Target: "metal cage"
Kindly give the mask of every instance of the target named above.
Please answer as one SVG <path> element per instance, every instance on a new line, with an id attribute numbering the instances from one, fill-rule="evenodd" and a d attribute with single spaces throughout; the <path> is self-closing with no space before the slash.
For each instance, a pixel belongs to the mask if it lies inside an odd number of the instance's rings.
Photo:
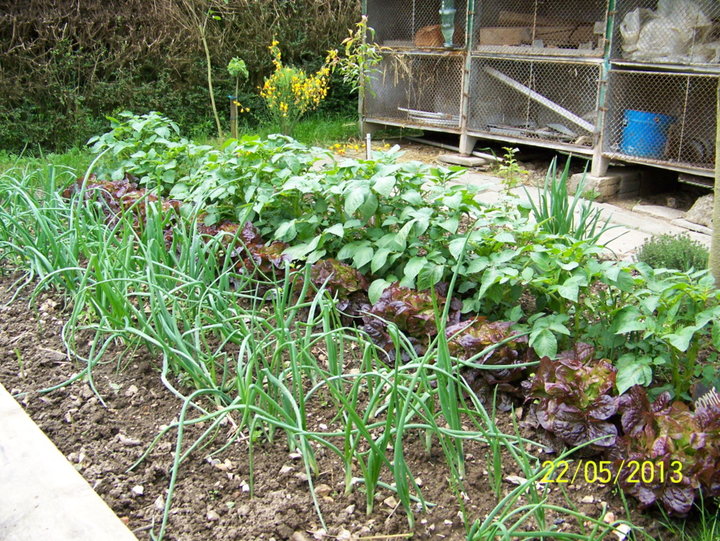
<path id="1" fill-rule="evenodd" d="M 486 53 L 527 54 L 546 56 L 603 56 L 604 40 L 607 21 L 607 0 L 590 0 L 583 2 L 581 10 L 576 0 L 504 0 L 493 2 L 477 0 L 475 4 L 475 13 L 473 37 L 473 50 Z"/>
<path id="2" fill-rule="evenodd" d="M 441 21 L 440 10 L 442 5 L 441 0 L 367 0 L 368 25 L 375 30 L 375 41 L 382 46 L 393 48 L 445 48 L 440 28 Z M 455 7 L 453 45 L 460 48 L 465 47 L 466 37 L 466 31 L 467 5 L 466 0 L 455 1 Z"/>
<path id="3" fill-rule="evenodd" d="M 612 157 L 664 166 L 679 166 L 688 168 L 713 169 L 715 159 L 716 97 L 718 80 L 715 76 L 683 73 L 665 73 L 629 70 L 614 70 L 610 72 L 605 152 Z"/>
<path id="4" fill-rule="evenodd" d="M 468 130 L 479 134 L 526 139 L 538 142 L 559 143 L 581 147 L 592 147 L 596 130 L 597 97 L 600 73 L 600 65 L 567 63 L 552 61 L 534 61 L 500 59 L 489 57 L 474 57 L 471 62 L 468 116 Z"/>
<path id="5" fill-rule="evenodd" d="M 367 125 L 380 124 L 409 127 L 460 134 L 460 152 L 470 153 L 478 138 L 539 145 L 593 156 L 593 175 L 603 175 L 611 159 L 640 163 L 708 176 L 714 173 L 715 96 L 720 78 L 720 0 L 469 0 L 455 0 L 453 46 L 440 37 L 442 0 L 367 0 L 367 15 L 384 58 L 372 76 L 362 110 Z M 448 36 L 447 14 L 444 27 Z"/>
<path id="6" fill-rule="evenodd" d="M 462 85 L 464 57 L 459 55 L 433 54 L 394 53 L 383 55 L 383 61 L 378 67 L 378 72 L 373 75 L 370 88 L 365 100 L 365 114 L 368 119 L 377 122 L 432 129 L 453 131 L 460 128 Z"/>

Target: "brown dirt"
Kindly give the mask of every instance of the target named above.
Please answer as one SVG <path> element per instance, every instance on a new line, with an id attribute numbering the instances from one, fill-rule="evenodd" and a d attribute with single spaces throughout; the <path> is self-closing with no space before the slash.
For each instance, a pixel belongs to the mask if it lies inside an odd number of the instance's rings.
<path id="1" fill-rule="evenodd" d="M 182 402 L 165 388 L 159 378 L 160 360 L 142 350 L 126 357 L 121 346 L 109 352 L 93 372 L 94 383 L 106 407 L 84 380 L 41 395 L 37 390 L 61 383 L 79 372 L 82 363 L 66 356 L 61 334 L 68 313 L 67 300 L 57 293 L 43 292 L 34 304 L 29 304 L 30 285 L 11 301 L 19 275 L 6 273 L 0 279 L 0 381 L 20 400 L 30 415 L 80 473 L 140 539 L 149 539 L 151 528 L 157 532 L 167 491 L 175 446 L 175 432 L 164 437 L 137 468 L 127 471 L 162 429 L 178 418 Z M 289 450 L 281 433 L 274 442 L 255 445 L 254 496 L 249 494 L 248 438 L 244 433 L 222 453 L 210 457 L 234 432 L 228 422 L 210 445 L 194 452 L 181 468 L 165 539 L 183 541 L 218 540 L 390 539 L 410 538 L 409 523 L 389 491 L 382 490 L 372 515 L 365 515 L 365 494 L 359 489 L 344 497 L 344 471 L 338 458 L 317 447 L 320 474 L 313 482 L 329 532 L 323 537 L 302 465 Z M 495 504 L 488 473 L 489 447 L 478 442 L 467 442 L 467 480 L 464 493 L 455 493 L 448 483 L 449 476 L 437 443 L 428 455 L 418 434 L 411 434 L 405 443 L 408 465 L 415 478 L 421 480 L 424 497 L 435 505 L 430 511 L 417 513 L 413 539 L 465 539 L 465 532 L 459 517 L 460 499 L 472 518 L 484 518 Z M 611 486 L 578 482 L 567 486 L 552 485 L 548 501 L 597 517 L 605 505 L 618 519 L 625 516 L 623 502 Z M 312 425 L 333 424 L 335 412 L 319 401 L 307 413 Z M 514 488 L 509 476 L 523 476 L 516 463 L 504 454 L 503 494 Z M 563 530 L 582 531 L 583 527 L 567 516 L 548 514 L 548 522 Z M 653 535 L 659 534 L 656 518 L 633 512 L 631 519 Z M 498 413 L 497 425 L 508 434 L 515 430 L 508 413 Z M 544 439 L 528 422 L 522 422 L 523 437 Z M 193 441 L 206 426 L 189 428 L 184 441 Z M 540 448 L 528 447 L 544 459 Z"/>

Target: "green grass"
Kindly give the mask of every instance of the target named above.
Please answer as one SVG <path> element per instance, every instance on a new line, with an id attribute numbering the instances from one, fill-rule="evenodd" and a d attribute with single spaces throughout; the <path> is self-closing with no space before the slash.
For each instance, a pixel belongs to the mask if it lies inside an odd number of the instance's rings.
<path id="1" fill-rule="evenodd" d="M 326 147 L 334 143 L 340 142 L 359 137 L 359 127 L 357 117 L 337 116 L 330 116 L 315 114 L 300 120 L 293 130 L 292 137 L 303 144 Z M 239 136 L 246 135 L 258 135 L 263 137 L 280 131 L 278 126 L 267 124 L 253 125 L 239 125 Z"/>
<path id="2" fill-rule="evenodd" d="M 28 149 L 24 154 L 12 154 L 0 149 L 0 173 L 8 170 L 14 168 L 29 172 L 35 171 L 49 167 L 54 167 L 58 169 L 72 170 L 76 172 L 82 172 L 87 168 L 95 157 L 86 149 L 82 148 L 73 148 L 63 153 L 56 153 L 44 154 L 41 149 Z"/>
<path id="3" fill-rule="evenodd" d="M 672 518 L 665 516 L 661 524 L 680 541 L 715 541 L 720 538 L 720 510 L 719 506 L 720 502 L 716 499 L 713 503 L 706 503 L 702 500 L 696 506 L 696 516 L 692 519 L 682 519 Z"/>

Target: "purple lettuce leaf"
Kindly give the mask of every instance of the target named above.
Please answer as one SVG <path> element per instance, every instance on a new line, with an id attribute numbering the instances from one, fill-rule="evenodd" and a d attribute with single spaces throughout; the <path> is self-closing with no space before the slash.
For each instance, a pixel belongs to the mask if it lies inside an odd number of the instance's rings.
<path id="1" fill-rule="evenodd" d="M 369 286 L 368 282 L 364 275 L 349 265 L 341 262 L 335 259 L 326 259 L 314 263 L 311 268 L 311 279 L 312 283 L 319 287 L 324 284 L 330 293 L 336 294 L 341 298 L 347 298 L 350 294 L 361 291 L 367 291 Z"/>
<path id="2" fill-rule="evenodd" d="M 534 379 L 530 386 L 530 397 L 539 399 L 536 408 L 536 414 L 541 426 L 555 435 L 568 445 L 573 447 L 587 443 L 597 438 L 604 438 L 588 446 L 592 452 L 606 450 L 615 446 L 618 434 L 617 427 L 610 419 L 618 412 L 618 399 L 610 394 L 614 388 L 616 370 L 608 360 L 593 360 L 593 348 L 585 344 L 578 344 L 574 349 L 561 354 L 556 362 L 546 357 L 541 359 Z"/>
<path id="3" fill-rule="evenodd" d="M 464 360 L 468 360 L 491 346 L 513 337 L 514 333 L 511 330 L 512 322 L 505 322 L 501 321 L 491 322 L 481 315 L 477 317 L 448 326 L 446 332 L 450 353 L 454 356 Z M 520 336 L 513 339 L 487 353 L 473 362 L 478 365 L 509 365 L 526 363 L 531 360 L 532 351 L 527 347 L 527 336 Z M 490 385 L 496 385 L 508 383 L 521 379 L 525 371 L 524 367 L 491 370 L 481 369 L 473 369 Z M 468 366 L 467 370 L 474 370 Z"/>

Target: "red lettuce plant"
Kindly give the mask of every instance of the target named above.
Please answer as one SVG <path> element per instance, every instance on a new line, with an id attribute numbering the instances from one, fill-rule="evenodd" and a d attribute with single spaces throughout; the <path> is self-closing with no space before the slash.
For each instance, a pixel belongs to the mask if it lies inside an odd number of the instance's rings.
<path id="1" fill-rule="evenodd" d="M 342 298 L 347 298 L 350 294 L 361 291 L 367 291 L 369 284 L 365 276 L 351 266 L 334 259 L 326 259 L 314 263 L 311 268 L 311 281 L 317 286 L 324 285 L 332 293 L 337 295 Z"/>
<path id="2" fill-rule="evenodd" d="M 602 438 L 589 446 L 594 452 L 612 448 L 616 443 L 618 431 L 615 425 L 609 420 L 618 410 L 618 399 L 610 394 L 614 390 L 616 370 L 608 360 L 593 360 L 594 348 L 588 344 L 578 343 L 573 350 L 562 352 L 556 362 L 546 357 L 541 359 L 534 379 L 530 387 L 531 397 L 540 399 L 536 409 L 537 417 L 542 427 L 554 434 L 569 446 L 576 446 L 587 443 L 598 438 Z"/>
<path id="3" fill-rule="evenodd" d="M 311 268 L 311 280 L 317 287 L 324 285 L 331 294 L 337 296 L 337 302 L 336 306 L 343 315 L 351 319 L 361 317 L 362 312 L 367 312 L 370 308 L 367 292 L 369 284 L 364 275 L 354 268 L 335 259 L 326 259 L 314 263 Z"/>
<path id="4" fill-rule="evenodd" d="M 439 292 L 444 290 L 442 285 L 435 290 L 436 306 L 433 301 L 432 291 L 418 291 L 394 284 L 384 290 L 378 301 L 371 308 L 368 316 L 363 317 L 364 329 L 376 344 L 387 351 L 392 358 L 394 354 L 395 347 L 387 331 L 387 322 L 393 323 L 406 334 L 418 354 L 423 354 L 430 339 L 437 334 L 436 305 L 441 312 L 446 301 L 445 297 Z M 452 298 L 450 308 L 449 323 L 456 323 L 459 319 L 462 306 L 459 300 Z"/>
<path id="5" fill-rule="evenodd" d="M 251 222 L 247 222 L 241 227 L 238 223 L 224 221 L 218 224 L 208 226 L 201 223 L 196 227 L 201 234 L 213 237 L 220 235 L 219 240 L 227 249 L 236 236 L 239 240 L 230 254 L 233 259 L 237 260 L 236 267 L 239 272 L 247 272 L 251 273 L 258 272 L 270 276 L 274 275 L 275 271 L 284 270 L 285 264 L 290 262 L 291 258 L 283 252 L 288 248 L 288 244 L 276 241 L 266 245 L 258 230 Z"/>
<path id="6" fill-rule="evenodd" d="M 619 399 L 622 427 L 625 435 L 620 440 L 615 462 L 619 482 L 624 491 L 637 498 L 643 509 L 658 503 L 671 515 L 684 516 L 691 510 L 694 499 L 701 488 L 708 496 L 720 496 L 720 405 L 711 403 L 698 405 L 693 413 L 683 401 L 672 401 L 668 393 L 661 394 L 653 403 L 649 402 L 645 389 L 636 385 Z"/>
<path id="7" fill-rule="evenodd" d="M 449 350 L 452 355 L 464 360 L 470 359 L 487 348 L 505 340 L 512 339 L 474 361 L 478 365 L 509 365 L 525 363 L 532 360 L 532 351 L 527 348 L 527 336 L 517 336 L 513 338 L 512 322 L 499 321 L 491 322 L 481 315 L 475 318 L 450 325 L 446 330 Z M 490 385 L 502 385 L 501 390 L 509 392 L 516 392 L 519 388 L 507 384 L 514 382 L 522 378 L 525 371 L 524 367 L 490 370 L 469 368 L 465 373 L 473 375 L 470 379 L 474 380 L 479 376 Z"/>

